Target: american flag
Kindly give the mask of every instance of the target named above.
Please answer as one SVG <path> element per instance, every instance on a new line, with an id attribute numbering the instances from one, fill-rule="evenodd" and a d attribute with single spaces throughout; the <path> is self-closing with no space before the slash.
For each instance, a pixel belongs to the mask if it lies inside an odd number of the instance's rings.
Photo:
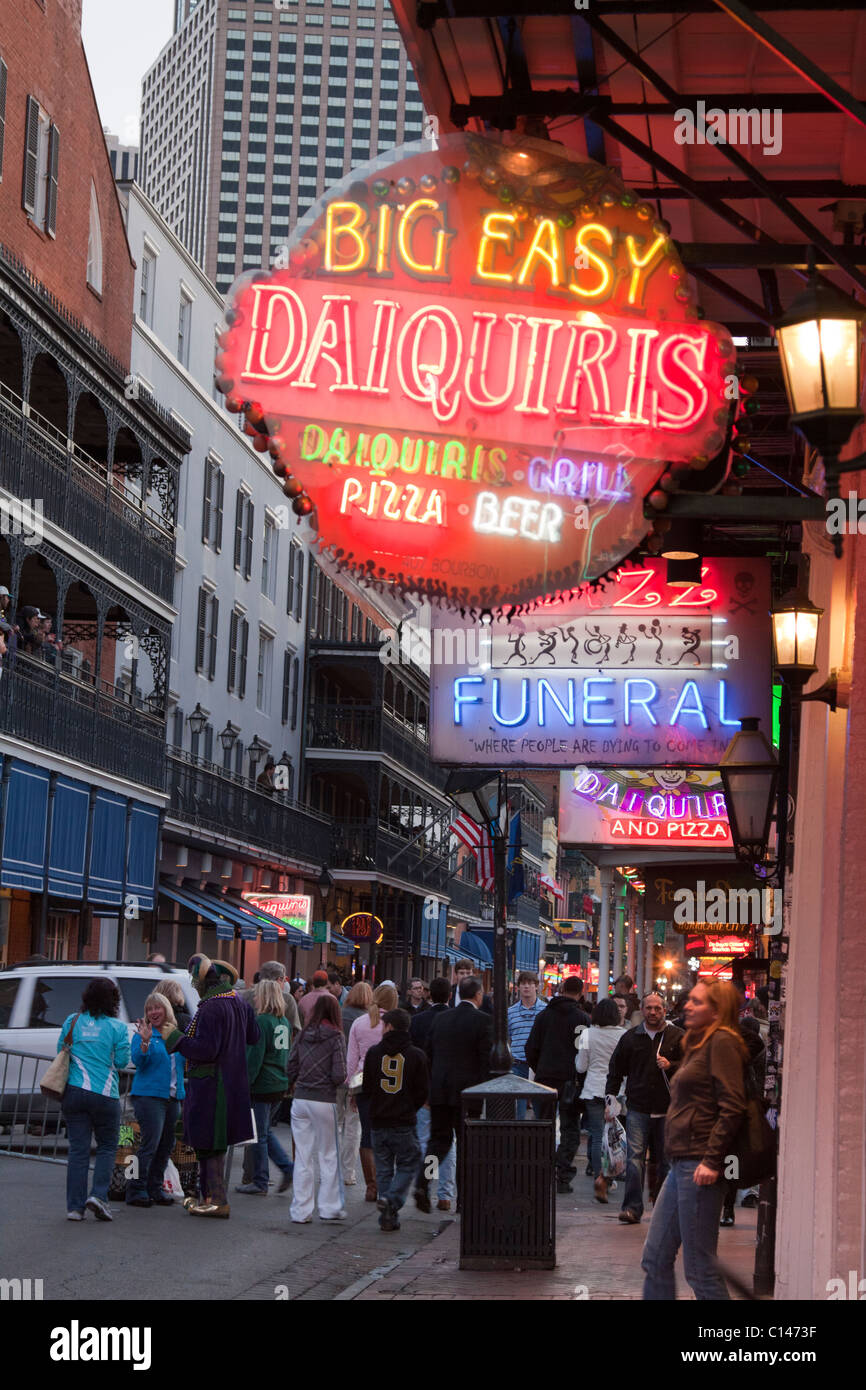
<path id="1" fill-rule="evenodd" d="M 453 818 L 451 828 L 454 834 L 475 856 L 477 866 L 479 887 L 486 890 L 492 890 L 494 885 L 494 869 L 492 840 L 489 828 L 480 825 L 465 813 L 459 812 Z"/>

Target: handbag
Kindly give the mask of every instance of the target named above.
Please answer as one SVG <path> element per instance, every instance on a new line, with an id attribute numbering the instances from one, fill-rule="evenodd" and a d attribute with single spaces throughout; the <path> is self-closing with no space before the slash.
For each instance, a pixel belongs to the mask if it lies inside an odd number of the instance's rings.
<path id="1" fill-rule="evenodd" d="M 347 1085 L 348 1095 L 351 1097 L 357 1097 L 363 1091 L 363 1071 L 359 1071 L 349 1079 Z"/>
<path id="2" fill-rule="evenodd" d="M 733 1153 L 738 1165 L 734 1180 L 739 1188 L 751 1187 L 776 1175 L 777 1157 L 777 1133 L 768 1123 L 751 1065 L 745 1065 L 744 1070 L 744 1083 L 747 1107 L 733 1146 Z"/>
<path id="3" fill-rule="evenodd" d="M 40 1082 L 40 1092 L 49 1099 L 62 1100 L 68 1081 L 71 1052 L 71 1042 L 74 1028 L 80 1016 L 80 1011 L 75 1016 L 60 1050 L 46 1070 Z"/>

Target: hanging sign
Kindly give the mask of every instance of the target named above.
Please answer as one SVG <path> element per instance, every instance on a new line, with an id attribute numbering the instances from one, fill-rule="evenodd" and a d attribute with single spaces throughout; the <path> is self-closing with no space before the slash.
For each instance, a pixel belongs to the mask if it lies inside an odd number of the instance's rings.
<path id="1" fill-rule="evenodd" d="M 311 918 L 312 898 L 307 895 L 281 895 L 246 892 L 242 896 L 256 910 L 273 917 L 297 930 L 309 935 L 311 931 Z"/>
<path id="2" fill-rule="evenodd" d="M 733 848 L 722 784 L 716 771 L 690 772 L 679 769 L 593 771 L 584 767 L 560 775 L 559 839 L 562 844 L 601 845 L 621 845 L 627 842 L 650 847 L 671 846 L 688 851 Z M 665 915 L 648 899 L 647 913 L 659 918 Z"/>
<path id="3" fill-rule="evenodd" d="M 539 603 L 524 615 L 478 624 L 470 616 L 434 611 L 431 639 L 432 743 L 434 759 L 458 765 L 592 766 L 717 766 L 742 717 L 756 715 L 770 729 L 771 678 L 768 561 L 714 558 L 704 561 L 701 583 L 683 589 L 667 585 L 665 560 L 648 559 L 637 567 L 621 568 L 603 591 Z"/>
<path id="4" fill-rule="evenodd" d="M 605 574 L 647 533 L 642 500 L 672 462 L 702 467 L 722 448 L 729 428 L 735 351 L 727 329 L 699 320 L 677 252 L 650 205 L 638 202 L 613 172 L 590 162 L 575 163 L 548 141 L 506 146 L 471 134 L 404 148 L 352 173 L 312 208 L 271 270 L 241 277 L 232 291 L 228 330 L 220 336 L 217 383 L 230 410 L 244 410 L 257 448 L 269 451 L 298 514 L 311 514 L 323 548 L 354 572 L 407 590 L 486 606 L 531 599 Z"/>
<path id="5" fill-rule="evenodd" d="M 377 916 L 362 912 L 358 912 L 349 915 L 341 922 L 338 929 L 340 934 L 351 940 L 358 942 L 369 941 L 372 933 L 375 932 L 375 944 L 380 945 L 383 939 L 384 929 L 382 920 Z"/>

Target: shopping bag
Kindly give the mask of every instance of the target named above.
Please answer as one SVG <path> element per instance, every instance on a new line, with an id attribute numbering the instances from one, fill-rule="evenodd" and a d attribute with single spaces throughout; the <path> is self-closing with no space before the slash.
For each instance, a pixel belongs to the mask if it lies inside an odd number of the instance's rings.
<path id="1" fill-rule="evenodd" d="M 626 1164 L 626 1140 L 625 1131 L 619 1120 L 612 1118 L 604 1126 L 602 1141 L 602 1174 L 608 1178 L 616 1178 L 624 1173 Z"/>
<path id="2" fill-rule="evenodd" d="M 68 1081 L 70 1062 L 72 1037 L 75 1025 L 81 1013 L 77 1013 L 59 1051 L 44 1073 L 40 1083 L 40 1092 L 49 1099 L 62 1100 Z"/>
<path id="3" fill-rule="evenodd" d="M 185 1195 L 178 1170 L 170 1158 L 166 1164 L 163 1181 L 163 1191 L 172 1197 L 183 1198 Z"/>

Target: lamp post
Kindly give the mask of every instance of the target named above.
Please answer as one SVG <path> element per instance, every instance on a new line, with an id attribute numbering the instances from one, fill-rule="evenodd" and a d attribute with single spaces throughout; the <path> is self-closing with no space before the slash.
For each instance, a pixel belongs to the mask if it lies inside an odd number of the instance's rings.
<path id="1" fill-rule="evenodd" d="M 218 737 L 223 749 L 226 754 L 230 753 L 236 741 L 238 732 L 229 721 L 224 729 L 219 733 Z"/>
<path id="2" fill-rule="evenodd" d="M 334 884 L 334 880 L 327 866 L 323 865 L 317 882 L 317 886 L 322 906 L 322 913 L 323 919 L 327 921 L 327 904 L 331 894 Z M 322 951 L 323 961 L 327 954 L 327 945 L 325 944 Z"/>
<path id="3" fill-rule="evenodd" d="M 202 709 L 200 703 L 197 703 L 194 710 L 187 717 L 187 721 L 190 727 L 191 732 L 195 737 L 199 737 L 202 733 L 208 721 L 208 716 Z"/>
<path id="4" fill-rule="evenodd" d="M 727 805 L 733 844 L 738 857 L 754 869 L 764 862 L 780 769 L 774 751 L 759 728 L 760 719 L 749 717 L 741 720 L 741 729 L 732 739 L 720 762 L 720 771 Z"/>
<path id="5" fill-rule="evenodd" d="M 507 814 L 503 825 L 503 813 L 507 805 L 507 777 L 502 771 L 495 774 L 473 770 L 454 769 L 449 775 L 444 790 L 464 812 L 490 831 L 492 837 L 494 866 L 493 1037 L 490 1064 L 491 1078 L 510 1074 L 513 1061 L 507 1034 L 506 991 L 507 915 L 507 884 L 506 861 L 508 833 Z"/>
<path id="6" fill-rule="evenodd" d="M 251 780 L 255 775 L 255 770 L 259 762 L 264 755 L 266 751 L 265 745 L 261 743 L 256 735 L 248 747 L 247 751 L 252 770 L 251 775 Z"/>
<path id="7" fill-rule="evenodd" d="M 828 497 L 838 497 L 839 480 L 842 473 L 860 470 L 866 463 L 866 454 L 840 462 L 839 454 L 857 424 L 864 418 L 860 406 L 862 388 L 861 339 L 866 310 L 832 286 L 816 280 L 813 250 L 810 255 L 812 273 L 806 289 L 775 324 L 792 423 L 823 458 Z M 837 557 L 842 553 L 841 536 L 835 535 L 834 546 Z"/>

